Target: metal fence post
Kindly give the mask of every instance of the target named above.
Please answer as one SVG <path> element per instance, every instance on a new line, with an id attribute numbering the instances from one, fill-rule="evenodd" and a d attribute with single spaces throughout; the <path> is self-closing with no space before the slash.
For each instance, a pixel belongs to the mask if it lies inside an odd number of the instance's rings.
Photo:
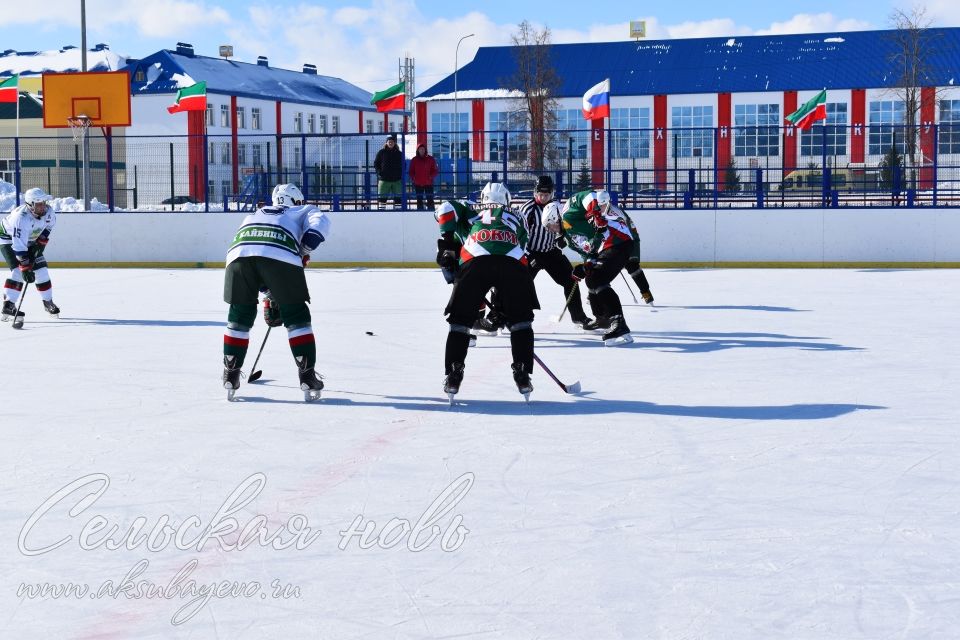
<path id="1" fill-rule="evenodd" d="M 505 129 L 502 133 L 502 168 L 504 177 L 503 181 L 507 183 L 508 171 L 508 154 L 509 152 L 507 144 L 508 138 L 508 133 Z"/>
<path id="2" fill-rule="evenodd" d="M 755 176 L 756 186 L 756 196 L 757 208 L 764 208 L 764 200 L 763 177 L 763 169 L 757 167 Z"/>
<path id="3" fill-rule="evenodd" d="M 938 144 L 938 129 L 939 125 L 935 124 L 933 126 L 933 179 L 932 202 L 932 206 L 936 207 L 938 203 L 938 187 L 939 183 L 938 158 L 939 153 Z"/>
<path id="4" fill-rule="evenodd" d="M 16 206 L 20 206 L 20 195 L 22 187 L 22 180 L 20 156 L 20 141 L 19 137 L 14 137 L 14 156 L 15 170 L 14 179 L 15 177 Z"/>
<path id="5" fill-rule="evenodd" d="M 204 211 L 208 213 L 209 211 L 209 201 L 210 197 L 209 188 L 209 134 L 204 126 L 203 141 L 203 179 Z"/>
<path id="6" fill-rule="evenodd" d="M 306 155 L 306 136 L 301 133 L 301 152 L 300 165 L 301 169 L 300 174 L 300 182 L 302 186 L 302 192 L 306 198 L 309 191 Z"/>
<path id="7" fill-rule="evenodd" d="M 171 211 L 175 211 L 175 186 L 174 163 L 174 144 L 172 141 L 169 145 L 169 164 L 170 172 L 169 170 L 170 184 Z"/>

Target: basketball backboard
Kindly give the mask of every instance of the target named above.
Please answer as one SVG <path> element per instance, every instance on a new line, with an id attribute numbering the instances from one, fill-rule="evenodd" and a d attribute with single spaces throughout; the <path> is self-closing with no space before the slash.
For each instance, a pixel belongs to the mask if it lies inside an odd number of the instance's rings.
<path id="1" fill-rule="evenodd" d="M 42 74 L 43 110 L 43 127 L 48 128 L 65 128 L 69 126 L 68 118 L 79 116 L 87 116 L 92 126 L 107 127 L 131 126 L 131 107 L 130 74 L 125 71 L 109 72 L 63 73 L 46 73 Z"/>

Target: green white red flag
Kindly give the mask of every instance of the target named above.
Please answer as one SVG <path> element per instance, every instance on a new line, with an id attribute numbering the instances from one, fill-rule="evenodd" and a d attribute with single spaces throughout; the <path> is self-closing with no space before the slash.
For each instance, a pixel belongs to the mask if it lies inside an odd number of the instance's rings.
<path id="1" fill-rule="evenodd" d="M 810 128 L 815 121 L 822 120 L 826 120 L 827 116 L 826 109 L 826 89 L 824 89 L 794 112 L 786 116 L 785 119 L 799 129 L 806 130 Z"/>
<path id="2" fill-rule="evenodd" d="M 176 97 L 175 103 L 167 108 L 170 114 L 188 111 L 205 111 L 207 106 L 206 91 L 206 82 L 202 81 L 190 86 L 179 90 Z"/>
<path id="3" fill-rule="evenodd" d="M 18 99 L 18 75 L 13 75 L 13 76 L 2 81 L 0 81 L 0 103 L 17 103 Z"/>
<path id="4" fill-rule="evenodd" d="M 394 110 L 403 110 L 405 106 L 405 83 L 401 82 L 389 88 L 374 94 L 370 102 L 376 106 L 378 112 L 386 112 Z"/>

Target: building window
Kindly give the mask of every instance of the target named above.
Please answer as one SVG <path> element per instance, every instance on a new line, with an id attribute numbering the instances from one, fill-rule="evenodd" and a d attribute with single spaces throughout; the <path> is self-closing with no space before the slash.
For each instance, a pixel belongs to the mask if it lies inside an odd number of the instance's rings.
<path id="1" fill-rule="evenodd" d="M 208 196 L 211 200 L 217 198 L 216 191 L 215 181 L 211 179 L 212 180 L 208 180 L 208 184 L 207 186 L 208 192 Z"/>
<path id="2" fill-rule="evenodd" d="M 238 144 L 238 166 L 246 166 L 247 145 L 243 143 Z"/>
<path id="3" fill-rule="evenodd" d="M 671 121 L 674 146 L 674 157 L 692 157 L 696 156 L 713 157 L 714 126 L 713 121 L 713 106 L 680 106 L 672 108 L 672 117 Z"/>
<path id="4" fill-rule="evenodd" d="M 797 132 L 801 135 L 801 156 L 820 157 L 824 151 L 824 143 L 826 147 L 826 154 L 830 156 L 847 155 L 848 103 L 826 103 L 827 121 L 816 121 L 809 130 Z"/>
<path id="5" fill-rule="evenodd" d="M 221 164 L 227 165 L 231 165 L 231 147 L 229 142 L 222 142 L 221 145 Z"/>
<path id="6" fill-rule="evenodd" d="M 336 134 L 340 133 L 340 116 L 335 115 L 331 117 L 332 130 L 331 128 L 332 134 Z"/>
<path id="7" fill-rule="evenodd" d="M 303 133 L 303 112 L 296 112 L 294 118 L 294 133 Z"/>
<path id="8" fill-rule="evenodd" d="M 230 128 L 230 109 L 229 105 L 221 105 L 220 114 L 220 126 L 226 128 Z"/>
<path id="9" fill-rule="evenodd" d="M 228 180 L 222 180 L 221 183 L 222 190 L 222 194 L 223 198 L 227 198 L 231 192 L 231 182 Z"/>
<path id="10" fill-rule="evenodd" d="M 506 153 L 506 160 L 513 163 L 520 162 L 527 158 L 528 143 L 525 128 L 526 121 L 522 114 L 507 112 L 490 112 L 489 117 L 489 160 L 495 162 L 502 162 Z M 468 152 L 466 129 L 466 114 L 458 114 L 463 117 L 460 142 L 459 143 L 462 153 L 461 157 L 465 157 Z"/>
<path id="11" fill-rule="evenodd" d="M 208 160 L 209 164 L 216 164 L 216 143 L 211 141 L 209 143 L 208 156 Z"/>
<path id="12" fill-rule="evenodd" d="M 448 158 L 453 157 L 454 139 L 456 139 L 457 157 L 468 157 L 469 137 L 467 133 L 468 114 L 464 113 L 457 114 L 449 113 L 434 113 L 431 117 L 431 154 L 436 158 Z M 457 116 L 458 126 L 454 127 L 455 115 Z"/>
<path id="13" fill-rule="evenodd" d="M 297 146 L 293 146 L 293 163 L 295 171 L 301 169 L 301 147 Z"/>
<path id="14" fill-rule="evenodd" d="M 734 106 L 734 155 L 740 157 L 763 157 L 779 155 L 780 108 L 778 104 L 740 104 Z"/>
<path id="15" fill-rule="evenodd" d="M 559 131 L 556 135 L 555 145 L 557 149 L 557 157 L 563 160 L 571 159 L 578 160 L 586 159 L 589 140 L 589 121 L 583 119 L 581 109 L 558 109 L 555 113 L 555 128 Z"/>
<path id="16" fill-rule="evenodd" d="M 258 168 L 262 166 L 261 149 L 261 144 L 253 144 L 251 147 L 251 165 Z"/>
<path id="17" fill-rule="evenodd" d="M 396 131 L 396 123 L 394 122 L 390 122 L 389 125 L 389 130 L 391 133 L 395 133 Z"/>
<path id="18" fill-rule="evenodd" d="M 316 133 L 316 115 L 311 113 L 308 116 L 307 122 L 308 126 L 307 132 L 311 134 Z"/>
<path id="19" fill-rule="evenodd" d="M 246 129 L 245 114 L 245 107 L 238 106 L 236 110 L 236 117 L 237 125 L 238 129 Z"/>
<path id="20" fill-rule="evenodd" d="M 905 150 L 904 137 L 905 109 L 903 100 L 869 102 L 869 111 L 868 154 L 873 155 L 885 155 L 896 141 L 896 149 L 902 154 Z"/>
<path id="21" fill-rule="evenodd" d="M 251 128 L 255 130 L 262 130 L 261 110 L 259 107 L 251 107 Z"/>
<path id="22" fill-rule="evenodd" d="M 328 130 L 327 123 L 327 116 L 321 114 L 319 117 L 319 133 L 326 134 Z"/>
<path id="23" fill-rule="evenodd" d="M 212 103 L 208 103 L 206 109 L 206 124 L 211 127 L 215 125 L 214 114 L 214 106 Z"/>
<path id="24" fill-rule="evenodd" d="M 384 130 L 384 124 L 382 120 L 378 120 L 377 123 L 377 129 L 378 133 L 382 133 Z"/>
<path id="25" fill-rule="evenodd" d="M 960 154 L 960 100 L 940 100 L 939 130 L 938 137 L 938 154 Z"/>
<path id="26" fill-rule="evenodd" d="M 134 82 L 138 82 L 138 83 L 146 81 L 146 75 L 142 68 L 138 67 L 135 73 L 134 78 Z"/>
<path id="27" fill-rule="evenodd" d="M 614 159 L 650 158 L 650 108 L 619 108 L 611 110 L 610 126 L 612 130 L 610 134 L 611 154 Z M 581 115 L 577 110 L 569 110 L 571 114 Z M 586 159 L 586 144 L 584 144 L 584 154 L 582 158 Z M 580 117 L 581 122 L 587 123 Z"/>
<path id="28" fill-rule="evenodd" d="M 368 118 L 365 122 L 365 133 L 372 133 L 373 131 L 373 120 Z"/>

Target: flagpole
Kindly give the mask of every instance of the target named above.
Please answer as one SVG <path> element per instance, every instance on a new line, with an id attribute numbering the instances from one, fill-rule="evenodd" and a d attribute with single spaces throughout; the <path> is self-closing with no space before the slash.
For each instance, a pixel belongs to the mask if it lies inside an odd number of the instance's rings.
<path id="1" fill-rule="evenodd" d="M 16 94 L 16 114 L 15 118 L 16 122 L 16 137 L 18 138 L 20 137 L 19 126 L 19 104 L 20 100 L 19 87 L 19 76 L 17 77 Z"/>

